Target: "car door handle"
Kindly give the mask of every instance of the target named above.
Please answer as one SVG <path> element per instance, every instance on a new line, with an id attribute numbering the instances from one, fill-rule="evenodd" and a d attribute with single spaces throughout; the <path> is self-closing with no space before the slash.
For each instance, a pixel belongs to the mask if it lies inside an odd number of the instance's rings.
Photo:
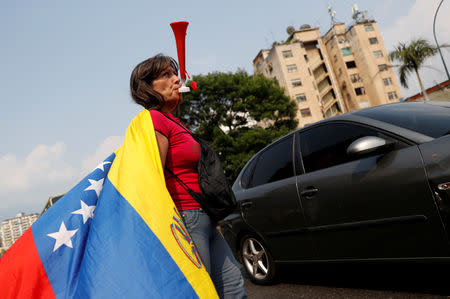
<path id="1" fill-rule="evenodd" d="M 311 197 L 315 195 L 319 190 L 317 188 L 313 187 L 308 187 L 306 190 L 301 192 L 300 195 L 309 198 L 307 197 Z"/>
<path id="2" fill-rule="evenodd" d="M 246 202 L 242 202 L 241 205 L 242 208 L 248 208 L 252 206 L 253 204 L 253 202 L 251 201 L 244 201 Z"/>

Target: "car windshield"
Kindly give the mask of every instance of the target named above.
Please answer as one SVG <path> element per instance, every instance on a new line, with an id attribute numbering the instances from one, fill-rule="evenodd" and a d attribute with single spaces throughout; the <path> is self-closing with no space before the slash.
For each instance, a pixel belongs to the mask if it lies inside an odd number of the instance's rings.
<path id="1" fill-rule="evenodd" d="M 450 106 L 447 104 L 416 102 L 412 103 L 402 103 L 395 105 L 378 106 L 370 109 L 357 111 L 355 114 L 392 124 L 401 127 L 435 138 L 445 135 L 450 134 Z"/>

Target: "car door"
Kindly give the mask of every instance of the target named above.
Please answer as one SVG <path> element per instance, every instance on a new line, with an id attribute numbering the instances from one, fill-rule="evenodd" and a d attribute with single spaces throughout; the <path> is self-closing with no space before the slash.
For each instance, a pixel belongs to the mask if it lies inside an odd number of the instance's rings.
<path id="1" fill-rule="evenodd" d="M 296 183 L 295 168 L 293 161 L 293 133 L 269 146 L 256 157 L 255 163 L 248 185 L 244 191 L 240 191 L 238 195 L 242 209 L 243 217 L 247 224 L 251 227 L 263 238 L 275 259 L 279 261 L 311 257 L 312 253 L 312 247 L 305 228 L 305 222 L 299 200 Z"/>
<path id="2" fill-rule="evenodd" d="M 320 259 L 398 258 L 403 257 L 423 257 L 444 255 L 447 245 L 440 218 L 436 210 L 434 199 L 428 185 L 418 146 L 408 144 L 389 134 L 361 124 L 341 122 L 331 122 L 299 132 L 299 147 L 305 172 L 298 177 L 300 196 L 307 223 L 315 249 L 316 257 Z M 377 136 L 396 143 L 395 148 L 385 154 L 379 153 L 370 154 L 362 157 L 351 157 L 345 152 L 352 142 L 363 136 Z"/>

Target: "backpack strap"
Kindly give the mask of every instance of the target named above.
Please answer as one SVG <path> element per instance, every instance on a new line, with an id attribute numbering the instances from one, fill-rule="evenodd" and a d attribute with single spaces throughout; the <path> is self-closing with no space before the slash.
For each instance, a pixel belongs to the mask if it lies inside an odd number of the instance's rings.
<path id="1" fill-rule="evenodd" d="M 176 175 L 168 168 L 166 166 L 165 168 L 179 183 L 188 193 L 192 198 L 193 199 L 203 207 L 203 205 L 199 198 L 198 198 L 200 194 L 196 192 L 190 188 Z"/>
<path id="2" fill-rule="evenodd" d="M 166 165 L 165 168 L 174 178 L 175 176 L 175 178 L 185 190 L 189 193 L 189 191 L 194 191 L 186 185 L 176 174 L 174 174 Z"/>
<path id="3" fill-rule="evenodd" d="M 162 115 L 173 122 L 179 126 L 191 135 L 194 135 L 191 132 L 182 125 L 174 120 L 163 113 L 161 113 Z"/>
<path id="4" fill-rule="evenodd" d="M 194 191 L 185 184 L 177 175 L 166 166 L 165 167 L 165 168 L 177 181 L 193 198 L 193 199 L 197 201 L 197 200 L 192 194 L 197 192 Z M 183 126 L 174 120 L 163 113 L 160 113 L 168 119 L 175 123 L 187 132 L 192 136 L 193 136 L 193 134 Z"/>

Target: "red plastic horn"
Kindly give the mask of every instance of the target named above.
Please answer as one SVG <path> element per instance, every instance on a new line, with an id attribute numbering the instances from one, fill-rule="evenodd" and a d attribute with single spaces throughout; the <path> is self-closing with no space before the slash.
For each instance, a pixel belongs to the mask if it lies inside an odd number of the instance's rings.
<path id="1" fill-rule="evenodd" d="M 179 67 L 180 69 L 180 74 L 182 86 L 180 89 L 180 92 L 184 92 L 183 87 L 188 89 L 186 90 L 189 91 L 189 88 L 185 86 L 186 79 L 185 58 L 185 39 L 187 28 L 189 23 L 185 21 L 177 21 L 179 22 L 174 22 L 170 23 L 170 27 L 171 26 L 175 36 L 177 49 Z"/>

